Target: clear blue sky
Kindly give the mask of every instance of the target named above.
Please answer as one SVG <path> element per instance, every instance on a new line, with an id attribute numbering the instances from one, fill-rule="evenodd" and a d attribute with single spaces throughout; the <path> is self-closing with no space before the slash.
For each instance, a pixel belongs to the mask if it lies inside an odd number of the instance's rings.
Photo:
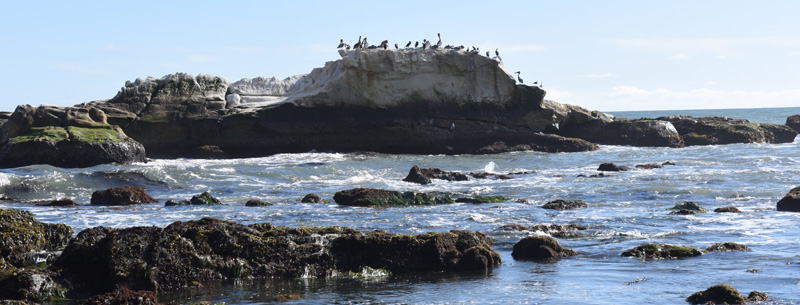
<path id="1" fill-rule="evenodd" d="M 474 46 L 493 51 L 498 48 L 508 71 L 521 71 L 525 82 L 542 81 L 550 99 L 602 111 L 800 106 L 800 1 L 430 1 L 350 1 L 7 1 L 0 11 L 0 110 L 11 111 L 19 104 L 69 105 L 113 97 L 125 81 L 180 72 L 222 76 L 231 81 L 259 76 L 283 78 L 308 72 L 340 57 L 335 50 L 340 38 L 353 45 L 360 34 L 376 44 L 385 39 L 404 45 L 407 41 L 436 40 L 436 32 L 441 33 L 445 44 Z"/>

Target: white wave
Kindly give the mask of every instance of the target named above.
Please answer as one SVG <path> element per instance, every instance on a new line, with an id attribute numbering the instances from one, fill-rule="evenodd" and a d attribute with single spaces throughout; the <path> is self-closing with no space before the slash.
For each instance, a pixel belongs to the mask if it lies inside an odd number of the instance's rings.
<path id="1" fill-rule="evenodd" d="M 496 173 L 496 170 L 497 166 L 495 162 L 491 161 L 489 163 L 484 166 L 483 171 L 487 172 L 488 173 Z"/>

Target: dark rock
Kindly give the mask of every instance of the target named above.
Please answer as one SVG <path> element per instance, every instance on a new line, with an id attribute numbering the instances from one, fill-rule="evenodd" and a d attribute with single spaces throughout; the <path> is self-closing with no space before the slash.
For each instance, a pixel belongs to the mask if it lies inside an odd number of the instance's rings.
<path id="1" fill-rule="evenodd" d="M 626 257 L 635 257 L 648 260 L 657 259 L 675 259 L 699 256 L 702 255 L 702 252 L 692 247 L 684 246 L 678 246 L 666 244 L 644 244 L 625 251 L 621 256 Z"/>
<path id="2" fill-rule="evenodd" d="M 311 193 L 306 195 L 301 199 L 301 203 L 322 203 L 324 202 L 318 195 Z"/>
<path id="3" fill-rule="evenodd" d="M 245 204 L 245 206 L 252 207 L 269 206 L 273 205 L 271 203 L 256 199 L 250 199 L 252 200 L 248 200 Z"/>
<path id="4" fill-rule="evenodd" d="M 139 291 L 134 291 L 125 287 L 121 287 L 111 292 L 104 294 L 95 296 L 85 301 L 82 305 L 154 305 L 159 304 L 156 296 L 154 292 L 145 290 Z"/>
<path id="5" fill-rule="evenodd" d="M 786 125 L 791 128 L 795 131 L 799 133 L 800 133 L 800 115 L 796 114 L 788 117 L 787 118 L 785 125 Z"/>
<path id="6" fill-rule="evenodd" d="M 530 236 L 522 239 L 513 245 L 512 256 L 515 260 L 553 260 L 565 257 L 577 255 L 576 251 L 561 247 L 557 241 L 553 238 L 548 236 Z"/>
<path id="7" fill-rule="evenodd" d="M 38 304 L 27 300 L 0 300 L 0 305 L 35 305 Z"/>
<path id="8" fill-rule="evenodd" d="M 135 290 L 170 291 L 214 280 L 241 278 L 280 278 L 287 279 L 305 276 L 324 278 L 334 273 L 361 272 L 365 268 L 380 269 L 392 273 L 473 270 L 488 270 L 500 264 L 500 256 L 491 249 L 492 240 L 479 232 L 453 231 L 445 233 L 431 233 L 415 236 L 390 234 L 378 231 L 362 233 L 352 229 L 335 227 L 315 228 L 296 228 L 276 227 L 266 223 L 245 225 L 209 218 L 196 221 L 175 222 L 162 229 L 157 227 L 136 227 L 121 229 L 98 227 L 84 230 L 73 239 L 53 266 L 76 287 L 76 291 L 86 294 L 104 293 L 123 286 Z"/>
<path id="9" fill-rule="evenodd" d="M 542 208 L 548 209 L 561 210 L 568 210 L 588 208 L 588 204 L 581 200 L 568 200 L 556 199 L 558 200 L 551 201 L 543 205 Z"/>
<path id="10" fill-rule="evenodd" d="M 202 159 L 226 159 L 230 156 L 222 150 L 219 146 L 215 145 L 202 145 L 196 148 L 191 152 L 189 156 L 193 158 Z"/>
<path id="11" fill-rule="evenodd" d="M 527 135 L 530 139 L 526 142 L 513 144 L 513 142 L 503 141 L 497 141 L 485 146 L 479 148 L 473 153 L 482 154 L 490 154 L 520 151 L 536 151 L 556 153 L 559 152 L 577 152 L 598 150 L 598 146 L 588 141 L 582 139 L 558 136 L 559 135 L 534 133 Z"/>
<path id="12" fill-rule="evenodd" d="M 785 125 L 771 124 L 765 124 L 763 123 L 758 125 L 763 131 L 764 129 L 765 138 L 764 142 L 769 143 L 792 143 L 798 134 L 799 133 L 789 126 Z"/>
<path id="13" fill-rule="evenodd" d="M 165 206 L 186 205 L 212 205 L 221 204 L 223 203 L 213 196 L 207 191 L 197 195 L 193 196 L 190 200 L 176 200 L 170 199 L 165 202 Z"/>
<path id="14" fill-rule="evenodd" d="M 431 179 L 437 179 L 449 181 L 465 181 L 469 180 L 468 176 L 465 174 L 457 172 L 449 172 L 436 168 L 420 168 L 415 164 L 410 170 L 406 178 L 403 179 L 403 181 L 421 184 L 428 184 L 432 183 Z"/>
<path id="15" fill-rule="evenodd" d="M 768 295 L 765 293 L 757 291 L 751 291 L 748 295 L 748 301 L 751 302 L 761 302 L 765 301 L 769 299 Z"/>
<path id="16" fill-rule="evenodd" d="M 713 212 L 720 213 L 741 213 L 741 211 L 737 208 L 732 206 L 728 206 L 728 207 L 715 208 Z"/>
<path id="17" fill-rule="evenodd" d="M 747 120 L 738 119 L 734 119 L 726 117 L 706 117 L 696 118 L 689 116 L 670 116 L 668 117 L 660 117 L 659 120 L 665 120 L 671 122 L 683 138 L 686 146 L 699 145 L 729 144 L 736 143 L 753 143 L 757 142 L 772 143 L 785 143 L 794 141 L 794 136 L 791 136 L 791 130 L 784 125 L 770 124 L 762 124 L 752 123 Z"/>
<path id="18" fill-rule="evenodd" d="M 66 295 L 67 289 L 53 280 L 54 272 L 49 270 L 37 268 L 20 269 L 5 277 L 0 277 L 0 299 L 7 299 L 28 300 L 37 301 L 63 299 Z"/>
<path id="19" fill-rule="evenodd" d="M 115 187 L 100 191 L 96 191 L 92 194 L 91 201 L 91 205 L 98 205 L 121 206 L 137 204 L 155 203 L 159 202 L 145 192 L 143 188 L 138 186 L 122 186 L 120 187 Z"/>
<path id="20" fill-rule="evenodd" d="M 596 111 L 590 112 L 584 108 L 572 105 L 563 105 L 546 100 L 545 104 L 547 108 L 554 110 L 556 116 L 563 118 L 552 132 L 567 137 L 574 137 L 584 139 L 595 143 L 611 145 L 626 145 L 652 147 L 684 147 L 683 141 L 671 123 L 662 120 L 642 119 L 617 119 L 612 116 Z"/>
<path id="21" fill-rule="evenodd" d="M 144 147 L 139 143 L 128 137 L 119 127 L 108 124 L 102 110 L 95 108 L 44 106 L 35 107 L 28 105 L 20 105 L 3 128 L 3 136 L 0 151 L 0 167 L 4 168 L 24 166 L 34 164 L 48 164 L 60 167 L 88 167 L 100 164 L 142 162 L 146 161 Z"/>
<path id="22" fill-rule="evenodd" d="M 777 210 L 781 211 L 800 212 L 800 186 L 799 186 L 792 189 L 781 199 L 777 203 Z"/>
<path id="23" fill-rule="evenodd" d="M 63 207 L 74 207 L 79 205 L 76 202 L 71 199 L 66 198 L 64 199 L 59 199 L 50 201 L 38 202 L 35 204 L 38 206 L 42 206 Z"/>
<path id="24" fill-rule="evenodd" d="M 340 205 L 350 206 L 371 207 L 394 206 L 425 205 L 446 204 L 455 202 L 448 194 L 428 193 L 403 192 L 369 188 L 358 188 L 337 192 L 333 198 L 336 203 Z"/>
<path id="25" fill-rule="evenodd" d="M 455 200 L 455 202 L 462 203 L 471 203 L 475 204 L 490 203 L 499 203 L 509 201 L 511 198 L 504 196 L 497 195 L 493 196 L 475 195 L 467 197 L 460 197 Z"/>
<path id="26" fill-rule="evenodd" d="M 730 242 L 724 243 L 716 243 L 710 246 L 705 249 L 706 252 L 720 252 L 741 251 L 748 251 L 750 250 L 747 246 L 736 243 Z"/>
<path id="27" fill-rule="evenodd" d="M 688 297 L 686 301 L 692 304 L 745 304 L 748 300 L 740 295 L 736 289 L 728 285 L 720 284 L 711 287 L 703 291 L 696 292 Z"/>
<path id="28" fill-rule="evenodd" d="M 629 171 L 631 167 L 624 166 L 620 166 L 616 165 L 613 163 L 603 163 L 598 167 L 597 171 Z"/>
<path id="29" fill-rule="evenodd" d="M 660 165 L 665 166 L 673 166 L 677 164 L 671 161 L 666 161 L 664 162 Z"/>
<path id="30" fill-rule="evenodd" d="M 45 251 L 56 251 L 61 249 L 66 246 L 72 236 L 73 230 L 69 226 L 62 224 L 48 224 L 37 221 L 30 212 L 12 209 L 0 209 L 0 254 L 0 270 L 17 267 L 33 265 L 36 252 Z"/>
<path id="31" fill-rule="evenodd" d="M 613 175 L 605 175 L 607 174 L 600 172 L 602 173 L 588 175 L 588 176 L 584 174 L 580 174 L 575 177 L 577 177 L 582 178 L 580 177 L 587 178 L 585 177 L 592 178 L 599 178 L 610 177 Z"/>
<path id="32" fill-rule="evenodd" d="M 664 166 L 661 164 L 649 163 L 651 164 L 639 164 L 635 165 L 635 168 L 642 169 L 654 169 L 661 168 Z"/>
<path id="33" fill-rule="evenodd" d="M 90 178 L 98 178 L 106 180 L 110 183 L 120 185 L 143 185 L 164 186 L 168 184 L 163 181 L 153 179 L 141 172 L 124 170 L 118 170 L 116 171 L 95 171 L 88 175 Z"/>
<path id="34" fill-rule="evenodd" d="M 673 211 L 669 214 L 687 215 L 691 215 L 699 213 L 704 213 L 708 210 L 703 209 L 696 202 L 687 201 L 680 204 L 676 204 L 671 210 Z"/>

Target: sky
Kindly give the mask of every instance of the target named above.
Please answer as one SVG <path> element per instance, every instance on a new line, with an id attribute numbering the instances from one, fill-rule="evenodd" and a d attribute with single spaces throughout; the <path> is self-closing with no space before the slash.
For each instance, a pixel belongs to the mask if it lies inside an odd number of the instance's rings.
<path id="1" fill-rule="evenodd" d="M 800 107 L 800 1 L 567 1 L 435 1 L 233 1 L 136 1 L 7 1 L 0 13 L 0 111 L 13 111 L 18 104 L 69 106 L 84 102 L 112 98 L 127 81 L 181 72 L 222 76 L 231 82 L 260 76 L 283 78 L 304 73 L 340 58 L 336 50 L 340 38 L 353 45 L 361 35 L 374 44 L 386 39 L 401 46 L 410 41 L 435 40 L 440 32 L 444 44 L 475 46 L 484 51 L 498 49 L 507 71 L 519 71 L 526 84 L 538 80 L 547 92 L 547 99 L 603 111 L 788 107 Z"/>

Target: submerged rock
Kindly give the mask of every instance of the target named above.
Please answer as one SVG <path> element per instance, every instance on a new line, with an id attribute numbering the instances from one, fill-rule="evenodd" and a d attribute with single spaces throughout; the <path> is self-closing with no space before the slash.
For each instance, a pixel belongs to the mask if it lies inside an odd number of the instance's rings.
<path id="1" fill-rule="evenodd" d="M 322 203 L 324 202 L 318 195 L 311 193 L 306 195 L 301 199 L 301 203 Z"/>
<path id="2" fill-rule="evenodd" d="M 68 198 L 63 198 L 65 199 L 60 199 L 49 201 L 36 202 L 35 205 L 40 206 L 64 207 L 75 207 L 79 205 L 73 200 Z"/>
<path id="3" fill-rule="evenodd" d="M 741 251 L 751 251 L 747 246 L 736 243 L 730 242 L 725 243 L 716 243 L 706 248 L 704 252 L 720 252 Z"/>
<path id="4" fill-rule="evenodd" d="M 676 204 L 671 210 L 673 211 L 669 214 L 686 215 L 691 215 L 699 213 L 704 213 L 708 211 L 702 208 L 696 202 L 687 201 L 680 204 Z"/>
<path id="5" fill-rule="evenodd" d="M 410 170 L 406 178 L 403 179 L 403 181 L 421 184 L 428 184 L 432 183 L 432 179 L 437 179 L 449 181 L 465 181 L 469 180 L 468 176 L 465 174 L 457 172 L 449 172 L 436 168 L 421 168 L 416 165 L 414 165 Z"/>
<path id="6" fill-rule="evenodd" d="M 113 304 L 138 305 L 155 305 L 159 304 L 156 295 L 153 291 L 148 291 L 144 290 L 140 291 L 134 291 L 125 287 L 121 287 L 111 292 L 104 294 L 95 296 L 90 298 L 83 303 L 83 305 L 109 305 Z"/>
<path id="7" fill-rule="evenodd" d="M 271 203 L 257 199 L 250 199 L 252 200 L 248 200 L 245 204 L 245 206 L 250 207 L 270 206 L 272 205 Z"/>
<path id="8" fill-rule="evenodd" d="M 471 203 L 475 204 L 490 203 L 497 203 L 506 202 L 512 199 L 509 197 L 498 195 L 491 196 L 481 195 L 472 195 L 465 197 L 460 197 L 454 200 L 455 202 L 462 203 Z"/>
<path id="9" fill-rule="evenodd" d="M 603 163 L 598 167 L 597 171 L 629 171 L 631 167 L 625 166 L 620 166 L 613 163 Z"/>
<path id="10" fill-rule="evenodd" d="M 529 226 L 525 226 L 517 224 L 508 224 L 500 227 L 499 230 L 510 231 L 523 231 L 540 232 L 554 236 L 563 238 L 566 237 L 576 237 L 585 236 L 584 234 L 577 232 L 588 229 L 588 227 L 576 224 L 567 224 L 563 225 L 549 224 L 540 224 Z"/>
<path id="11" fill-rule="evenodd" d="M 522 239 L 513 245 L 512 256 L 515 260 L 555 260 L 565 257 L 577 255 L 577 252 L 570 249 L 564 248 L 553 238 L 548 236 L 530 236 Z"/>
<path id="12" fill-rule="evenodd" d="M 719 213 L 741 213 L 741 212 L 738 208 L 731 206 L 727 206 L 729 207 L 722 207 L 714 209 L 714 211 L 712 212 Z"/>
<path id="13" fill-rule="evenodd" d="M 696 248 L 685 246 L 678 246 L 667 244 L 644 244 L 625 251 L 621 256 L 626 257 L 635 257 L 648 260 L 659 259 L 676 259 L 699 256 L 703 253 Z"/>
<path id="14" fill-rule="evenodd" d="M 92 194 L 91 201 L 91 205 L 98 205 L 121 206 L 137 204 L 157 203 L 158 201 L 145 192 L 144 188 L 137 186 L 123 186 L 121 187 L 115 187 L 100 191 L 96 191 Z"/>
<path id="15" fill-rule="evenodd" d="M 556 199 L 558 200 L 551 201 L 543 205 L 542 208 L 548 209 L 561 210 L 568 210 L 588 208 L 588 204 L 581 200 L 568 200 Z"/>
<path id="16" fill-rule="evenodd" d="M 117 126 L 108 124 L 105 113 L 97 107 L 69 107 L 20 105 L 2 129 L 3 133 L 0 150 L 0 168 L 18 167 L 35 164 L 48 164 L 60 167 L 88 167 L 100 164 L 142 162 L 146 161 L 144 146 L 130 138 Z"/>
<path id="17" fill-rule="evenodd" d="M 768 299 L 767 295 L 761 292 L 756 291 L 752 291 L 747 298 L 743 297 L 735 288 L 725 284 L 720 284 L 711 287 L 703 291 L 699 291 L 694 293 L 687 298 L 686 301 L 692 304 L 745 304 L 751 302 L 763 301 Z"/>
<path id="18" fill-rule="evenodd" d="M 53 266 L 74 284 L 78 292 L 86 294 L 100 294 L 124 286 L 134 290 L 171 291 L 183 287 L 196 286 L 207 281 L 238 278 L 268 278 L 329 277 L 348 272 L 360 272 L 366 268 L 394 273 L 475 270 L 489 270 L 501 264 L 499 255 L 491 249 L 492 240 L 479 232 L 455 231 L 443 233 L 431 233 L 414 236 L 390 234 L 378 231 L 362 233 L 352 229 L 335 227 L 317 228 L 297 228 L 275 227 L 267 223 L 245 225 L 209 218 L 199 220 L 173 223 L 164 228 L 152 227 L 136 227 L 121 229 L 97 227 L 82 231 L 70 243 Z"/>
<path id="19" fill-rule="evenodd" d="M 800 186 L 799 186 L 792 189 L 781 199 L 777 203 L 777 210 L 781 211 L 800 212 Z"/>
<path id="20" fill-rule="evenodd" d="M 212 196 L 209 192 L 206 191 L 198 195 L 193 196 L 190 200 L 174 200 L 170 199 L 165 202 L 165 206 L 186 205 L 213 205 L 222 204 L 222 202 L 216 198 Z"/>
<path id="21" fill-rule="evenodd" d="M 447 204 L 455 202 L 449 194 L 425 193 L 403 192 L 369 188 L 358 188 L 349 190 L 340 191 L 335 194 L 333 198 L 336 203 L 340 205 L 350 206 L 371 207 L 398 206 L 423 205 Z"/>

